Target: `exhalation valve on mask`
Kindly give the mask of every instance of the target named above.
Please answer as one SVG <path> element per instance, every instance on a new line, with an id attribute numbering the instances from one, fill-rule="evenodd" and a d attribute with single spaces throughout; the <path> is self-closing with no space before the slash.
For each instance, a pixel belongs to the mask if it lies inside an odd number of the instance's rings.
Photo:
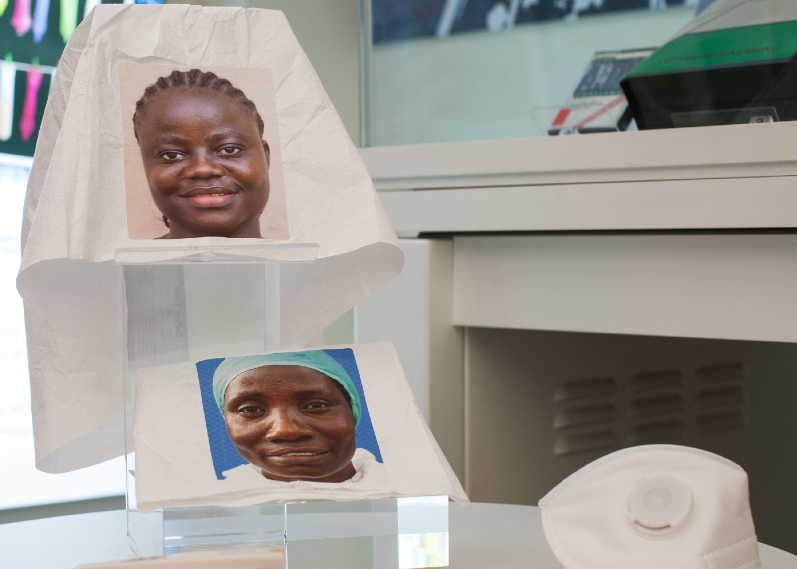
<path id="1" fill-rule="evenodd" d="M 628 518 L 637 530 L 646 535 L 655 536 L 664 536 L 679 530 L 687 524 L 692 506 L 692 493 L 686 481 L 679 476 L 667 473 L 657 473 L 640 478 L 630 492 L 628 499 Z"/>
<path id="2" fill-rule="evenodd" d="M 556 557 L 566 569 L 753 569 L 760 567 L 757 539 L 750 510 L 747 475 L 741 467 L 723 457 L 698 449 L 672 445 L 646 445 L 626 449 L 609 454 L 584 467 L 564 480 L 540 501 L 545 535 Z"/>

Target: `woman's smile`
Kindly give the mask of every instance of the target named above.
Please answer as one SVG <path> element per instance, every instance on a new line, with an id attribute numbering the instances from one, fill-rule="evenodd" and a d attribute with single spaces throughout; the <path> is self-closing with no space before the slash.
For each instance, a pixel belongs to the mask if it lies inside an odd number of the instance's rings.
<path id="1" fill-rule="evenodd" d="M 290 452 L 267 454 L 264 459 L 276 465 L 280 465 L 284 467 L 304 465 L 312 465 L 322 463 L 326 458 L 330 451 L 302 452 Z"/>
<path id="2" fill-rule="evenodd" d="M 230 205 L 240 191 L 233 189 L 218 187 L 199 187 L 183 193 L 178 193 L 179 196 L 190 200 L 195 207 L 206 208 L 218 208 Z"/>

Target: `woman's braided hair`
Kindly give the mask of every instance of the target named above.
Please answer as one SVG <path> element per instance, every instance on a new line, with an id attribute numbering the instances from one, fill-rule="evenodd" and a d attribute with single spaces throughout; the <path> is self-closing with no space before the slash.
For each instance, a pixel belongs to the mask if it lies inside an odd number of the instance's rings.
<path id="1" fill-rule="evenodd" d="M 136 109 L 133 116 L 134 130 L 135 136 L 138 141 L 138 128 L 145 116 L 147 104 L 162 91 L 173 88 L 196 89 L 210 89 L 230 97 L 238 101 L 240 105 L 252 112 L 256 120 L 261 139 L 264 133 L 264 123 L 254 103 L 248 99 L 242 90 L 234 87 L 230 81 L 219 77 L 214 72 L 203 72 L 198 69 L 193 69 L 189 71 L 174 71 L 167 76 L 161 77 L 153 84 L 146 88 L 143 96 L 136 102 Z"/>
<path id="2" fill-rule="evenodd" d="M 259 133 L 262 139 L 264 132 L 264 123 L 254 103 L 248 99 L 242 90 L 234 87 L 230 81 L 219 77 L 214 72 L 203 72 L 198 69 L 193 69 L 187 72 L 175 70 L 167 76 L 161 77 L 153 84 L 146 88 L 144 94 L 136 103 L 136 109 L 133 116 L 134 134 L 138 141 L 138 128 L 145 117 L 147 104 L 161 92 L 171 88 L 198 89 L 210 89 L 233 98 L 254 115 L 257 123 Z M 169 223 L 165 214 L 162 218 L 165 225 L 169 228 Z"/>

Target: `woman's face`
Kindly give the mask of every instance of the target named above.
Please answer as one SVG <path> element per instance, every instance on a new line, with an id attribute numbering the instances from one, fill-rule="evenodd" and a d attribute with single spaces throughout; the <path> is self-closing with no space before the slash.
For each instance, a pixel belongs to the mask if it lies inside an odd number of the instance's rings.
<path id="1" fill-rule="evenodd" d="M 284 481 L 305 480 L 321 482 L 342 482 L 351 478 L 355 473 L 351 460 L 356 449 L 354 416 L 347 400 L 338 384 L 322 373 L 301 366 L 266 366 L 243 373 L 230 383 L 225 396 L 224 417 L 230 437 L 241 455 L 250 463 L 260 468 L 267 478 Z"/>
<path id="2" fill-rule="evenodd" d="M 149 103 L 137 132 L 146 175 L 155 204 L 169 221 L 169 238 L 184 238 L 210 236 L 233 237 L 260 237 L 259 216 L 265 207 L 269 196 L 269 146 L 261 139 L 254 116 L 231 97 L 208 89 L 173 88 L 159 92 Z"/>

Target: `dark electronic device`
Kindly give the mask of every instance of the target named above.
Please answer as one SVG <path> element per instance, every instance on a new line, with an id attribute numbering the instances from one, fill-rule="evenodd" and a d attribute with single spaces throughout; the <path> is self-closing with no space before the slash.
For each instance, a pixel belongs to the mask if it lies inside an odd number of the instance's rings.
<path id="1" fill-rule="evenodd" d="M 730 28 L 683 35 L 669 42 L 636 67 L 620 82 L 639 130 L 645 129 L 769 122 L 797 119 L 797 20 L 777 23 Z"/>

